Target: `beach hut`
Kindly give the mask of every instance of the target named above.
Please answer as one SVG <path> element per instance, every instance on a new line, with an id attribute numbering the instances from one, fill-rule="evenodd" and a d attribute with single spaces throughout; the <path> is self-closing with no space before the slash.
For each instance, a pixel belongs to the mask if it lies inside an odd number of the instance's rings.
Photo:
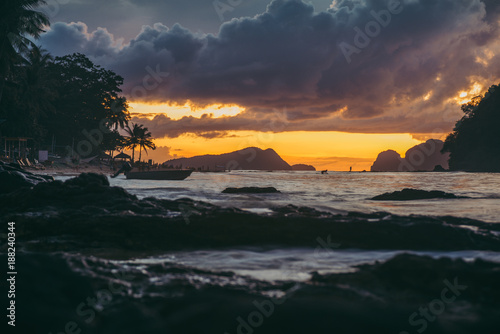
<path id="1" fill-rule="evenodd" d="M 27 141 L 33 141 L 33 138 L 17 137 L 10 138 L 8 137 L 3 137 L 4 145 L 4 156 L 5 156 L 11 159 L 15 158 L 19 159 L 23 159 L 28 157 L 28 153 L 30 152 L 30 146 Z"/>
<path id="2" fill-rule="evenodd" d="M 104 162 L 109 163 L 111 161 L 112 157 L 108 154 L 104 153 L 106 152 L 101 152 L 98 156 L 100 162 Z"/>
<path id="3" fill-rule="evenodd" d="M 131 160 L 131 156 L 128 155 L 122 152 L 122 153 L 119 154 L 113 158 L 114 161 L 118 160 L 122 161 Z"/>

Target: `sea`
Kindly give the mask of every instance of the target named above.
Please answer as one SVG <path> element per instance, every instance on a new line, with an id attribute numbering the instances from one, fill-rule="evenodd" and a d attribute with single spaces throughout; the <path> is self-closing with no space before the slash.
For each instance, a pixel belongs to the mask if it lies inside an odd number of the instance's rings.
<path id="1" fill-rule="evenodd" d="M 362 333 L 498 333 L 500 310 L 500 174 L 455 172 L 439 173 L 385 173 L 290 171 L 235 171 L 223 173 L 194 173 L 184 181 L 127 180 L 124 176 L 107 179 L 112 187 L 119 187 L 136 196 L 143 206 L 152 201 L 164 203 L 194 203 L 186 211 L 179 205 L 160 220 L 168 232 L 169 219 L 177 219 L 182 229 L 207 224 L 203 233 L 211 235 L 206 243 L 203 236 L 181 232 L 173 238 L 179 246 L 161 248 L 161 235 L 134 235 L 134 240 L 151 241 L 151 249 L 139 252 L 128 252 L 127 246 L 112 249 L 99 246 L 95 252 L 71 247 L 33 255 L 26 260 L 27 268 L 36 264 L 58 273 L 56 281 L 67 289 L 67 294 L 51 291 L 65 306 L 52 305 L 54 312 L 60 311 L 49 327 L 58 333 L 67 326 L 66 318 L 84 332 L 93 333 Z M 373 201 L 372 197 L 406 188 L 453 193 L 460 198 L 404 201 Z M 231 187 L 275 187 L 280 193 L 262 194 L 227 194 L 222 191 Z M 135 224 L 147 224 L 159 216 L 140 213 L 135 209 L 120 208 L 120 215 L 137 218 Z M 54 281 L 54 273 L 45 273 L 37 283 Z M 108 287 L 114 283 L 123 289 L 117 294 Z M 89 307 L 85 299 L 88 294 L 97 297 Z M 56 176 L 56 180 L 67 181 L 71 176 Z M 453 298 L 446 297 L 443 291 L 454 292 Z M 163 243 L 173 243 L 169 235 Z"/>
<path id="2" fill-rule="evenodd" d="M 500 174 L 484 173 L 386 173 L 330 172 L 326 175 L 319 172 L 273 171 L 235 171 L 228 173 L 195 173 L 186 180 L 178 181 L 127 180 L 124 176 L 110 180 L 112 185 L 121 187 L 141 198 L 152 197 L 171 200 L 186 198 L 207 202 L 223 207 L 232 207 L 262 215 L 271 214 L 274 208 L 291 204 L 315 209 L 320 211 L 346 215 L 350 212 L 372 213 L 385 212 L 396 215 L 449 216 L 474 219 L 492 223 L 500 223 Z M 159 258 L 135 259 L 135 263 L 168 261 L 206 270 L 226 270 L 268 281 L 290 278 L 297 280 L 306 280 L 314 270 L 323 273 L 351 271 L 356 266 L 381 260 L 386 260 L 406 250 L 391 250 L 363 251 L 354 249 L 342 250 L 325 247 L 317 240 L 310 248 L 294 249 L 249 250 L 245 249 L 203 250 L 165 254 Z M 444 191 L 465 198 L 451 199 L 437 199 L 410 201 L 374 201 L 370 199 L 384 193 L 400 190 L 405 188 Z M 500 262 L 500 252 L 473 251 L 426 251 L 418 253 L 436 257 L 445 256 L 468 259 L 482 258 Z M 222 194 L 223 189 L 241 187 L 274 187 L 281 193 L 275 194 Z M 321 255 L 314 257 L 318 247 L 323 247 Z M 328 236 L 317 235 L 319 240 L 327 240 Z"/>
<path id="3" fill-rule="evenodd" d="M 290 204 L 313 208 L 334 213 L 363 212 L 368 213 L 381 211 L 400 215 L 456 216 L 480 220 L 493 223 L 500 222 L 500 173 L 467 173 L 463 172 L 433 173 L 384 173 L 334 172 L 324 175 L 319 172 L 277 171 L 270 172 L 256 171 L 234 171 L 227 173 L 194 173 L 184 181 L 166 181 L 128 180 L 122 175 L 115 179 L 109 179 L 112 185 L 122 187 L 141 198 L 152 197 L 172 200 L 186 197 L 225 207 L 234 207 L 258 213 L 268 213 L 271 207 L 282 206 Z M 384 193 L 405 189 L 410 188 L 432 191 L 438 190 L 454 194 L 465 199 L 437 199 L 402 202 L 377 202 L 370 199 Z M 230 187 L 274 187 L 281 192 L 277 194 L 240 195 L 222 194 L 223 190 Z"/>

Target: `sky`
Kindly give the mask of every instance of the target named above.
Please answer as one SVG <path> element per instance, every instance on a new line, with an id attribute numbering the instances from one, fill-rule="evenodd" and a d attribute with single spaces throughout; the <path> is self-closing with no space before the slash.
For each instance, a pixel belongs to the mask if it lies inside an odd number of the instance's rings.
<path id="1" fill-rule="evenodd" d="M 500 82 L 500 4 L 494 0 L 274 0 L 50 0 L 44 9 L 53 23 L 39 43 L 56 57 L 80 51 L 98 64 L 114 71 L 124 77 L 123 93 L 130 102 L 133 122 L 142 123 L 152 132 L 160 149 L 149 156 L 160 162 L 174 157 L 224 153 L 250 146 L 275 149 L 288 163 L 308 163 L 322 169 L 343 170 L 368 170 L 379 152 L 392 148 L 403 156 L 407 149 L 430 138 L 444 139 L 462 115 L 460 105 Z"/>

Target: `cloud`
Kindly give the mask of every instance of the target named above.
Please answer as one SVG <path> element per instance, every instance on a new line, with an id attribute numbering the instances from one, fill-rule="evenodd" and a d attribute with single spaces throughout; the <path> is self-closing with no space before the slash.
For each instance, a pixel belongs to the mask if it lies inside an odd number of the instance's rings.
<path id="1" fill-rule="evenodd" d="M 286 111 L 273 110 L 274 112 L 263 115 L 256 115 L 251 112 L 244 112 L 235 116 L 214 117 L 210 115 L 204 115 L 199 118 L 190 116 L 186 116 L 179 119 L 173 119 L 164 114 L 158 114 L 152 118 L 136 114 L 131 122 L 143 124 L 151 131 L 154 137 L 161 138 L 165 137 L 174 138 L 186 134 L 193 134 L 201 137 L 210 138 L 231 136 L 230 131 L 255 131 L 275 133 L 290 131 L 336 131 L 356 133 L 414 133 L 421 138 L 426 134 L 431 138 L 442 137 L 448 124 L 439 117 L 432 119 L 427 116 L 412 117 L 411 115 L 403 116 L 386 116 L 362 119 L 345 119 L 337 115 L 333 115 L 327 118 L 321 118 L 296 121 L 288 120 Z"/>
<path id="2" fill-rule="evenodd" d="M 52 22 L 73 22 L 84 21 L 92 31 L 105 24 L 107 29 L 112 33 L 128 40 L 134 38 L 143 25 L 152 25 L 158 21 L 170 26 L 178 23 L 194 32 L 217 33 L 221 24 L 234 18 L 245 17 L 252 17 L 264 11 L 271 0 L 217 0 L 218 2 L 211 0 L 168 1 L 162 0 L 85 0 L 47 0 L 47 5 L 42 8 L 49 16 Z M 317 10 L 323 10 L 329 7 L 331 0 L 309 0 L 315 5 Z M 222 10 L 216 10 L 215 4 L 223 4 Z"/>
<path id="3" fill-rule="evenodd" d="M 177 24 L 169 28 L 162 24 L 144 26 L 138 36 L 125 45 L 103 28 L 89 33 L 83 23 L 57 23 L 42 38 L 42 44 L 54 53 L 84 52 L 98 62 L 125 77 L 124 92 L 132 100 L 159 103 L 207 105 L 215 103 L 239 105 L 247 109 L 245 113 L 232 117 L 171 120 L 167 117 L 156 117 L 150 127 L 171 137 L 183 132 L 201 133 L 245 129 L 257 129 L 267 122 L 276 109 L 286 110 L 287 123 L 285 129 L 363 132 L 400 132 L 423 133 L 449 131 L 460 116 L 460 110 L 453 99 L 476 83 L 485 89 L 500 79 L 499 5 L 493 0 L 401 0 L 401 13 L 385 16 L 392 0 L 337 0 L 329 10 L 316 12 L 314 7 L 299 0 L 274 0 L 263 14 L 233 20 L 222 25 L 217 35 L 194 33 Z M 346 58 L 342 46 L 348 45 L 358 50 Z"/>

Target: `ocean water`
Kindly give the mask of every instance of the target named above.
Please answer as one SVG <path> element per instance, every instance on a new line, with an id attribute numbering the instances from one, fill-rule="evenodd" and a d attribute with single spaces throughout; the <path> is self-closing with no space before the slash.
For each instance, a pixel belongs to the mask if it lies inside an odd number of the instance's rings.
<path id="1" fill-rule="evenodd" d="M 142 198 L 150 196 L 167 199 L 176 199 L 186 197 L 226 207 L 235 207 L 256 212 L 265 213 L 270 207 L 289 205 L 304 206 L 335 213 L 355 212 L 377 212 L 382 211 L 400 215 L 452 216 L 475 219 L 493 223 L 500 222 L 500 174 L 480 173 L 359 173 L 331 172 L 327 175 L 322 175 L 318 172 L 273 172 L 251 171 L 235 171 L 228 173 L 194 173 L 188 179 L 181 181 L 126 180 L 123 175 L 115 179 L 110 179 L 111 184 L 122 187 Z M 394 201 L 375 202 L 369 199 L 378 195 L 403 189 L 412 188 L 426 190 L 439 190 L 470 198 L 458 199 L 438 199 L 400 202 Z M 275 187 L 281 194 L 221 194 L 226 187 L 270 187 Z"/>
<path id="2" fill-rule="evenodd" d="M 274 208 L 289 205 L 302 206 L 336 214 L 346 214 L 351 211 L 364 213 L 385 212 L 396 215 L 449 216 L 474 219 L 492 223 L 500 222 L 500 175 L 484 173 L 362 173 L 330 172 L 327 176 L 317 172 L 296 172 L 235 171 L 228 173 L 194 173 L 184 181 L 128 180 L 122 175 L 115 179 L 109 179 L 112 186 L 119 186 L 141 198 L 153 197 L 171 200 L 186 198 L 207 202 L 222 207 L 233 207 L 262 215 L 272 214 Z M 174 263 L 204 270 L 230 271 L 262 280 L 271 281 L 290 279 L 300 281 L 310 279 L 310 272 L 331 273 L 349 272 L 359 265 L 384 261 L 409 250 L 393 251 L 375 251 L 338 249 L 327 244 L 328 235 L 318 235 L 309 248 L 281 249 L 238 248 L 217 250 L 201 250 L 181 252 L 170 252 L 153 257 L 134 259 L 129 265 L 157 263 Z M 443 191 L 467 198 L 406 201 L 371 201 L 371 197 L 405 188 Z M 463 258 L 468 260 L 481 259 L 500 262 L 500 253 L 489 251 L 429 251 L 413 253 L 437 257 Z M 222 194 L 223 189 L 230 187 L 272 187 L 280 190 L 280 194 Z M 62 181 L 68 177 L 59 177 Z"/>

